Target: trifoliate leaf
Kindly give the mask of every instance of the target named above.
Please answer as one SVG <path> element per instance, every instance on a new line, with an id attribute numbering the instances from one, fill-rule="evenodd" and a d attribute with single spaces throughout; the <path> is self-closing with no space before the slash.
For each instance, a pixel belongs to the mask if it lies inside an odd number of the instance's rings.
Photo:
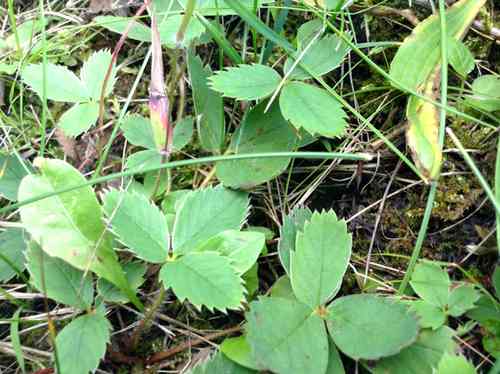
<path id="1" fill-rule="evenodd" d="M 111 229 L 122 243 L 140 258 L 147 261 L 155 263 L 162 263 L 166 261 L 169 248 L 169 234 L 165 217 L 158 207 L 153 204 L 143 195 L 135 193 L 130 193 L 126 191 L 120 191 L 113 189 L 105 194 L 103 208 L 108 219 L 108 223 Z"/>
<path id="2" fill-rule="evenodd" d="M 233 266 L 238 273 L 242 274 L 249 270 L 255 263 L 265 245 L 265 237 L 263 233 L 232 230 L 227 230 L 218 234 L 204 242 L 197 247 L 195 251 L 210 251 L 218 253 L 229 258 Z"/>
<path id="3" fill-rule="evenodd" d="M 233 268 L 229 259 L 214 252 L 199 252 L 189 253 L 163 265 L 160 272 L 160 277 L 166 288 L 171 287 L 178 299 L 182 301 L 187 300 L 198 308 L 205 306 L 210 310 L 217 309 L 224 312 L 228 309 L 239 309 L 244 299 L 244 290 L 243 281 Z"/>
<path id="4" fill-rule="evenodd" d="M 313 212 L 307 208 L 299 207 L 294 209 L 291 213 L 284 217 L 283 224 L 280 229 L 280 239 L 278 243 L 278 250 L 281 263 L 287 273 L 290 274 L 290 253 L 295 251 L 296 240 L 297 232 L 303 231 L 303 228 L 306 221 L 310 220 Z"/>
<path id="5" fill-rule="evenodd" d="M 329 350 L 328 339 L 324 325 L 323 320 L 307 306 L 297 301 L 278 298 L 262 298 L 250 304 L 250 310 L 246 315 L 248 323 L 247 328 L 247 340 L 251 347 L 254 362 L 261 370 L 269 370 L 281 374 L 291 373 L 298 374 L 325 373 L 327 367 Z"/>
<path id="6" fill-rule="evenodd" d="M 85 103 L 77 103 L 63 114 L 60 118 L 57 126 L 63 131 L 66 136 L 75 137 L 90 129 L 97 121 L 99 114 L 99 104 L 96 102 L 89 102 Z"/>
<path id="7" fill-rule="evenodd" d="M 107 319 L 102 315 L 98 313 L 92 313 L 77 318 L 61 330 L 57 336 L 56 341 L 61 373 L 82 374 L 87 374 L 97 368 L 100 360 L 104 357 L 106 350 L 106 346 L 110 339 L 110 332 L 111 326 Z"/>
<path id="8" fill-rule="evenodd" d="M 298 138 L 294 129 L 283 117 L 277 104 L 273 104 L 267 112 L 264 112 L 268 102 L 263 102 L 248 112 L 242 123 L 232 137 L 229 152 L 236 154 L 247 154 L 265 152 L 289 152 L 295 149 Z M 216 173 L 217 177 L 224 185 L 234 188 L 248 189 L 272 179 L 282 173 L 289 166 L 290 158 L 284 157 L 282 158 L 236 160 L 217 164 Z"/>
<path id="9" fill-rule="evenodd" d="M 139 305 L 141 304 L 129 287 L 116 255 L 112 248 L 110 237 L 106 232 L 103 221 L 101 208 L 91 187 L 87 185 L 83 187 L 38 201 L 20 208 L 21 222 L 34 240 L 40 244 L 42 248 L 48 255 L 60 258 L 78 269 L 86 271 L 90 270 L 110 281 L 126 293 L 130 300 Z M 54 192 L 69 187 L 84 185 L 86 180 L 77 170 L 67 163 L 61 160 L 37 158 L 33 164 L 40 169 L 41 175 L 29 175 L 24 178 L 19 189 L 19 198 L 23 200 Z"/>
<path id="10" fill-rule="evenodd" d="M 91 307 L 93 300 L 94 292 L 91 274 L 84 276 L 84 272 L 73 267 L 59 258 L 47 256 L 36 243 L 32 241 L 29 245 L 26 255 L 28 269 L 31 276 L 31 283 L 41 292 L 46 293 L 48 297 L 58 302 L 78 308 L 83 310 Z"/>
<path id="11" fill-rule="evenodd" d="M 67 102 L 85 102 L 89 100 L 86 88 L 77 76 L 67 68 L 63 66 L 47 63 L 46 66 L 46 96 L 48 100 Z M 43 96 L 43 64 L 33 64 L 25 67 L 22 71 L 21 76 L 24 83 L 27 84 L 41 99 Z"/>
<path id="12" fill-rule="evenodd" d="M 1 233 L 0 234 L 0 282 L 8 281 L 25 269 L 25 261 L 24 252 L 26 249 L 26 234 L 24 230 L 19 228 L 9 228 Z"/>
<path id="13" fill-rule="evenodd" d="M 437 264 L 433 262 L 421 262 L 415 266 L 410 283 L 415 292 L 424 300 L 436 306 L 443 308 L 447 305 L 449 297 L 449 288 L 451 284 L 448 273 Z"/>
<path id="14" fill-rule="evenodd" d="M 328 137 L 336 137 L 343 134 L 346 126 L 346 116 L 341 104 L 326 91 L 317 87 L 301 82 L 290 82 L 285 85 L 281 94 L 279 102 L 283 116 L 288 120 L 298 129 L 302 128 L 312 135 L 320 135 Z"/>
<path id="15" fill-rule="evenodd" d="M 350 259 L 352 243 L 351 235 L 347 231 L 346 222 L 338 219 L 333 211 L 319 213 L 314 212 L 309 222 L 305 223 L 303 231 L 297 233 L 295 250 L 291 255 L 291 265 L 290 270 L 292 287 L 298 300 L 308 305 L 313 309 L 324 304 L 336 294 L 339 290 Z"/>
<path id="16" fill-rule="evenodd" d="M 183 254 L 195 250 L 197 246 L 220 232 L 227 230 L 239 230 L 245 219 L 248 213 L 248 194 L 223 188 L 221 185 L 215 188 L 209 188 L 193 191 L 185 198 L 183 203 L 179 210 L 174 224 L 173 235 L 173 249 L 176 254 Z"/>
<path id="17" fill-rule="evenodd" d="M 101 93 L 105 77 L 110 64 L 112 63 L 112 56 L 109 50 L 99 50 L 101 51 L 94 52 L 83 65 L 81 72 L 81 79 L 87 90 L 88 96 L 97 101 L 99 101 L 101 97 Z M 114 65 L 108 80 L 104 97 L 107 97 L 112 92 L 116 77 L 116 69 Z"/>
<path id="18" fill-rule="evenodd" d="M 365 295 L 353 295 L 340 298 L 331 303 L 328 307 L 327 325 L 330 334 L 338 348 L 344 353 L 355 360 L 362 359 L 374 360 L 399 353 L 404 348 L 410 345 L 416 340 L 418 333 L 418 323 L 414 316 L 408 312 L 407 308 L 403 304 L 377 296 L 364 294 Z"/>
<path id="19" fill-rule="evenodd" d="M 237 67 L 231 67 L 223 71 L 216 72 L 216 74 L 209 78 L 209 84 L 212 89 L 223 94 L 224 96 L 234 98 L 241 100 L 252 100 L 261 99 L 271 95 L 279 86 L 281 79 L 280 75 L 273 69 L 264 65 L 253 64 L 255 65 L 241 65 Z"/>

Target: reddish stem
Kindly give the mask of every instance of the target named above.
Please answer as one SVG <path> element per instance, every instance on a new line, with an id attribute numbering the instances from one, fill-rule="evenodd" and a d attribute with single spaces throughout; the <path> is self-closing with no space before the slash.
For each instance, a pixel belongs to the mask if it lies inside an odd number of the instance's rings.
<path id="1" fill-rule="evenodd" d="M 99 118 L 98 122 L 100 130 L 104 125 L 104 101 L 106 89 L 109 79 L 110 79 L 114 64 L 117 62 L 118 55 L 132 27 L 134 22 L 141 16 L 150 4 L 150 0 L 144 0 L 143 4 L 138 10 L 131 21 L 128 23 L 126 28 L 115 47 L 112 54 L 112 59 L 109 65 L 102 85 L 101 94 L 99 102 Z"/>

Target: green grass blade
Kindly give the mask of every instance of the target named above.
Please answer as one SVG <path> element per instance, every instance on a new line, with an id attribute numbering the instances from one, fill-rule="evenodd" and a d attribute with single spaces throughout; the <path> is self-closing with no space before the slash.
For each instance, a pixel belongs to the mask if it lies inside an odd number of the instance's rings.
<path id="1" fill-rule="evenodd" d="M 208 20 L 202 15 L 198 13 L 194 13 L 200 22 L 204 25 L 207 30 L 212 36 L 218 45 L 231 60 L 235 65 L 243 64 L 244 62 L 243 60 L 236 50 L 226 38 L 224 34 L 220 31 L 219 27 L 216 26 Z"/>
<path id="2" fill-rule="evenodd" d="M 138 170 L 130 170 L 92 179 L 78 185 L 72 186 L 56 191 L 50 193 L 46 193 L 5 207 L 0 210 L 0 215 L 15 210 L 22 206 L 29 204 L 63 193 L 75 190 L 84 187 L 106 182 L 120 178 L 157 171 L 163 169 L 170 169 L 188 166 L 208 164 L 225 161 L 251 159 L 268 158 L 292 158 L 315 159 L 339 159 L 357 161 L 369 161 L 373 159 L 372 155 L 364 153 L 349 153 L 327 152 L 274 152 L 270 153 L 259 153 L 232 155 L 215 156 L 162 163 L 160 166 L 151 167 Z"/>
<path id="3" fill-rule="evenodd" d="M 20 313 L 22 309 L 20 307 L 15 313 L 11 321 L 10 328 L 10 337 L 17 361 L 22 372 L 24 374 L 26 373 L 25 364 L 24 358 L 21 346 L 19 331 Z"/>

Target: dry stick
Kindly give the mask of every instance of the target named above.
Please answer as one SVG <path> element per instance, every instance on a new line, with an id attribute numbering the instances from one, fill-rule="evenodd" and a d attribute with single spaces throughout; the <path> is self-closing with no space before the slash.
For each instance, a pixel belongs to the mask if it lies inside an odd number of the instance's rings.
<path id="1" fill-rule="evenodd" d="M 155 353 L 149 358 L 145 362 L 150 365 L 160 362 L 168 358 L 189 348 L 205 343 L 208 339 L 209 342 L 218 338 L 238 332 L 242 330 L 242 326 L 236 326 L 225 330 L 210 334 L 205 336 L 205 337 L 187 341 L 187 342 L 181 344 L 165 351 Z"/>
<path id="2" fill-rule="evenodd" d="M 127 25 L 127 26 L 115 47 L 112 54 L 112 58 L 105 75 L 102 86 L 101 91 L 99 102 L 99 110 L 98 129 L 102 129 L 104 126 L 104 102 L 106 89 L 113 70 L 113 68 L 117 61 L 118 55 L 135 21 L 142 15 L 149 5 L 151 0 L 144 0 L 143 4 L 138 10 L 134 16 Z M 99 177 L 101 171 L 106 161 L 111 145 L 109 143 L 104 151 L 101 160 L 98 165 L 94 174 L 94 178 Z"/>

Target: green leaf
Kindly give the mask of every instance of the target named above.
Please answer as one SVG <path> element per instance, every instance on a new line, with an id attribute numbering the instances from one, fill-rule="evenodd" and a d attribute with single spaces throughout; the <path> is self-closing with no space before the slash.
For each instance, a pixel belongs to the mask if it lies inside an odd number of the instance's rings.
<path id="1" fill-rule="evenodd" d="M 24 252 L 27 247 L 25 237 L 26 233 L 22 229 L 16 228 L 8 228 L 0 234 L 0 282 L 8 281 L 25 269 L 25 261 Z"/>
<path id="2" fill-rule="evenodd" d="M 23 177 L 27 175 L 29 169 L 21 163 L 15 154 L 7 154 L 0 152 L 0 197 L 3 197 L 11 201 L 17 201 L 17 197 L 19 185 Z"/>
<path id="3" fill-rule="evenodd" d="M 237 13 L 227 6 L 224 0 L 198 0 L 196 2 L 195 11 L 207 16 L 237 15 Z M 155 8 L 158 14 L 162 14 L 167 12 L 176 10 L 181 11 L 186 7 L 188 0 L 177 0 L 172 6 L 169 1 L 159 0 L 152 0 L 155 4 Z M 271 3 L 275 0 L 240 0 L 241 4 L 250 9 L 253 9 L 254 5 L 259 9 L 262 5 Z"/>
<path id="4" fill-rule="evenodd" d="M 235 270 L 240 274 L 242 274 L 249 270 L 255 263 L 265 245 L 265 237 L 262 233 L 245 231 L 227 230 L 216 235 L 204 242 L 196 248 L 196 251 L 210 251 L 218 253 L 229 258 Z"/>
<path id="5" fill-rule="evenodd" d="M 492 278 L 492 283 L 496 292 L 497 297 L 500 298 L 500 265 L 497 265 L 495 268 Z"/>
<path id="6" fill-rule="evenodd" d="M 89 100 L 86 88 L 77 76 L 67 68 L 63 66 L 47 63 L 46 66 L 46 96 L 49 100 L 65 102 L 84 102 Z M 33 64 L 25 67 L 22 71 L 21 76 L 24 83 L 27 84 L 41 99 L 43 96 L 43 64 Z"/>
<path id="7" fill-rule="evenodd" d="M 188 68 L 193 94 L 193 98 L 197 119 L 197 130 L 201 145 L 204 150 L 211 152 L 220 153 L 224 142 L 225 133 L 224 110 L 222 96 L 208 88 L 208 77 L 213 75 L 209 66 L 204 67 L 200 58 L 189 51 L 188 56 Z"/>
<path id="8" fill-rule="evenodd" d="M 103 278 L 99 278 L 97 282 L 97 289 L 99 294 L 105 301 L 109 302 L 120 303 L 124 303 L 128 301 L 127 296 L 121 291 L 111 283 L 107 281 Z M 128 282 L 133 290 L 137 292 L 138 288 L 142 285 L 145 280 L 144 275 L 147 269 L 145 264 L 140 262 L 130 262 L 123 266 Z"/>
<path id="9" fill-rule="evenodd" d="M 475 79 L 472 85 L 473 96 L 466 96 L 466 102 L 474 107 L 490 112 L 492 112 L 500 110 L 500 78 L 494 75 L 484 75 Z"/>
<path id="10" fill-rule="evenodd" d="M 329 337 L 328 342 L 329 340 L 329 353 L 327 370 L 326 370 L 325 374 L 345 374 L 345 370 L 339 353 L 333 341 Z"/>
<path id="11" fill-rule="evenodd" d="M 416 314 L 419 320 L 419 325 L 423 328 L 429 328 L 436 329 L 443 325 L 446 321 L 446 315 L 440 307 L 434 305 L 429 303 L 424 300 L 417 300 L 410 303 L 410 310 Z"/>
<path id="12" fill-rule="evenodd" d="M 327 367 L 329 350 L 328 339 L 322 319 L 307 306 L 297 301 L 278 298 L 260 298 L 259 301 L 250 303 L 250 310 L 246 315 L 248 323 L 247 328 L 247 339 L 250 344 L 254 361 L 259 368 L 282 374 L 291 373 L 298 374 L 325 373 Z"/>
<path id="13" fill-rule="evenodd" d="M 151 31 L 149 27 L 128 17 L 100 16 L 93 19 L 97 24 L 113 32 L 123 34 L 130 22 L 132 22 L 132 26 L 127 36 L 128 38 L 140 41 L 151 42 Z M 176 35 L 182 21 L 182 15 L 176 14 L 164 18 L 158 25 L 161 42 L 169 48 L 177 48 Z M 204 27 L 194 16 L 189 23 L 182 43 L 182 47 L 187 47 L 195 39 L 200 37 L 204 31 Z"/>
<path id="14" fill-rule="evenodd" d="M 40 292 L 46 292 L 48 297 L 60 303 L 72 306 L 82 310 L 90 308 L 93 302 L 94 290 L 92 281 L 92 277 L 88 274 L 84 277 L 84 272 L 77 269 L 60 259 L 46 255 L 36 243 L 32 241 L 29 245 L 26 255 L 27 261 L 27 267 L 31 276 L 31 282 Z"/>
<path id="15" fill-rule="evenodd" d="M 196 252 L 187 254 L 163 265 L 160 272 L 160 278 L 166 287 L 171 287 L 177 298 L 181 301 L 187 300 L 198 308 L 205 306 L 210 310 L 217 309 L 224 312 L 228 309 L 237 309 L 241 308 L 241 304 L 244 300 L 244 290 L 243 281 L 233 268 L 229 259 L 220 255 L 215 252 Z"/>
<path id="16" fill-rule="evenodd" d="M 175 254 L 183 254 L 195 250 L 197 246 L 209 239 L 213 236 L 227 230 L 239 230 L 245 219 L 248 213 L 248 194 L 226 189 L 221 186 L 217 186 L 219 187 L 202 189 L 191 192 L 185 199 L 177 215 L 173 231 L 173 248 Z"/>
<path id="17" fill-rule="evenodd" d="M 86 271 L 91 270 L 110 281 L 126 293 L 130 300 L 140 308 L 140 303 L 129 287 L 116 255 L 112 248 L 110 238 L 106 233 L 102 218 L 102 212 L 91 186 L 86 186 L 78 189 L 38 201 L 20 208 L 21 222 L 33 239 L 39 243 L 44 251 L 50 256 L 60 258 L 78 269 Z M 67 163 L 61 160 L 37 158 L 33 164 L 41 170 L 41 175 L 29 175 L 24 178 L 19 189 L 19 198 L 22 200 L 34 198 L 47 193 L 52 193 L 69 186 L 82 185 L 87 181 L 77 170 Z"/>
<path id="18" fill-rule="evenodd" d="M 418 333 L 418 324 L 416 319 L 411 315 L 403 304 L 377 296 L 364 294 L 347 296 L 336 300 L 328 306 L 327 326 L 330 334 L 338 348 L 344 353 L 355 360 L 362 359 L 375 360 L 379 358 L 396 354 L 416 340 Z"/>
<path id="19" fill-rule="evenodd" d="M 113 189 L 105 194 L 103 204 L 104 211 L 108 219 L 108 224 L 112 231 L 126 247 L 130 249 L 136 256 L 144 260 L 155 263 L 162 263 L 166 261 L 169 247 L 169 235 L 165 217 L 158 207 L 153 204 L 143 195 L 124 191 L 120 191 Z"/>
<path id="20" fill-rule="evenodd" d="M 391 63 L 390 72 L 391 77 L 400 84 L 402 84 L 411 89 L 417 90 L 420 85 L 426 81 L 439 63 L 440 59 L 440 22 L 439 15 L 436 13 L 419 23 L 414 29 L 410 36 L 405 39 Z M 467 30 L 469 25 L 475 18 L 479 10 L 484 4 L 486 0 L 460 0 L 446 10 L 446 15 L 447 35 L 456 39 L 461 39 Z"/>
<path id="21" fill-rule="evenodd" d="M 97 122 L 99 114 L 99 104 L 96 102 L 89 102 L 85 103 L 77 103 L 61 116 L 58 123 L 58 127 L 63 131 L 66 136 L 75 137 L 86 131 Z"/>
<path id="22" fill-rule="evenodd" d="M 447 42 L 448 60 L 450 64 L 454 69 L 460 76 L 465 77 L 473 70 L 475 66 L 474 62 L 474 58 L 472 54 L 466 46 L 460 41 L 453 38 L 448 38 Z"/>
<path id="23" fill-rule="evenodd" d="M 297 48 L 302 51 L 309 43 L 313 39 L 316 34 L 321 32 L 324 26 L 322 20 L 318 18 L 313 19 L 300 25 L 299 30 L 298 28 L 296 38 L 297 44 Z"/>
<path id="24" fill-rule="evenodd" d="M 474 366 L 469 363 L 463 356 L 459 356 L 450 354 L 445 354 L 442 358 L 440 362 L 438 367 L 437 374 L 475 374 L 476 372 Z"/>
<path id="25" fill-rule="evenodd" d="M 156 145 L 154 140 L 152 128 L 149 122 L 149 120 L 142 116 L 137 114 L 127 115 L 122 124 L 121 128 L 127 141 L 132 144 L 138 146 L 151 150 L 156 150 Z"/>
<path id="26" fill-rule="evenodd" d="M 151 32 L 150 28 L 142 23 L 132 20 L 132 18 L 125 17 L 111 16 L 99 16 L 94 18 L 94 22 L 99 26 L 103 27 L 113 32 L 121 34 L 125 31 L 128 26 L 129 22 L 132 22 L 131 26 L 127 35 L 127 37 L 131 39 L 140 41 L 151 42 Z"/>
<path id="27" fill-rule="evenodd" d="M 291 253 L 291 265 L 290 270 L 292 287 L 298 300 L 308 305 L 313 309 L 324 304 L 333 297 L 339 290 L 351 256 L 352 238 L 347 231 L 347 226 L 345 220 L 339 220 L 333 211 L 319 213 L 314 212 L 309 222 L 304 223 L 303 232 L 297 232 L 295 251 Z"/>
<path id="28" fill-rule="evenodd" d="M 162 162 L 162 155 L 155 149 L 151 149 L 133 153 L 127 158 L 125 168 L 130 170 L 134 170 L 139 172 L 144 169 L 149 168 L 160 166 Z"/>
<path id="29" fill-rule="evenodd" d="M 452 353 L 455 348 L 455 344 L 453 340 L 454 331 L 446 326 L 444 326 L 434 331 L 427 329 L 421 331 L 416 342 L 410 346 L 402 350 L 399 354 L 384 358 L 376 362 L 374 368 L 371 364 L 371 372 L 375 374 L 400 373 L 425 374 L 434 373 L 444 353 Z"/>
<path id="30" fill-rule="evenodd" d="M 225 357 L 221 352 L 217 352 L 214 357 L 205 363 L 196 366 L 193 370 L 189 371 L 189 374 L 249 374 L 256 373 L 255 371 L 241 366 Z"/>
<path id="31" fill-rule="evenodd" d="M 280 260 L 287 274 L 290 274 L 290 253 L 295 251 L 296 240 L 297 232 L 302 231 L 306 221 L 311 220 L 312 212 L 309 208 L 301 207 L 296 208 L 284 218 L 283 223 L 280 229 L 280 239 L 278 244 L 278 248 Z"/>
<path id="32" fill-rule="evenodd" d="M 263 152 L 288 152 L 294 150 L 297 138 L 295 131 L 282 116 L 278 105 L 273 104 L 269 111 L 265 113 L 265 101 L 249 111 L 245 117 L 242 123 L 232 137 L 229 152 L 236 154 L 247 154 Z M 225 185 L 230 187 L 247 189 L 268 181 L 282 173 L 288 166 L 291 158 L 272 158 L 270 159 L 254 159 L 229 161 L 218 164 L 216 170 L 217 178 Z"/>
<path id="33" fill-rule="evenodd" d="M 249 300 L 253 299 L 259 288 L 259 277 L 258 275 L 259 265 L 257 261 L 249 270 L 242 275 L 242 278 L 245 284 L 247 299 Z"/>
<path id="34" fill-rule="evenodd" d="M 176 37 L 182 22 L 183 15 L 170 15 L 164 18 L 159 24 L 160 41 L 169 48 L 178 48 Z M 193 40 L 200 38 L 205 30 L 204 26 L 200 22 L 195 16 L 190 19 L 182 41 L 180 46 L 185 48 L 189 46 Z"/>
<path id="35" fill-rule="evenodd" d="M 219 348 L 222 353 L 230 359 L 240 365 L 251 369 L 258 370 L 251 356 L 251 348 L 247 341 L 245 336 L 244 335 L 232 338 L 226 338 L 220 346 Z"/>
<path id="36" fill-rule="evenodd" d="M 179 121 L 175 124 L 173 136 L 173 150 L 177 152 L 181 150 L 191 141 L 193 134 L 193 125 L 194 119 L 192 116 L 188 116 Z"/>
<path id="37" fill-rule="evenodd" d="M 328 35 L 314 42 L 308 49 L 301 59 L 300 64 L 304 66 L 313 73 L 314 76 L 321 76 L 330 72 L 339 66 L 342 62 L 350 49 L 348 45 L 336 36 L 332 35 Z M 312 76 L 299 66 L 297 65 L 289 76 L 290 79 L 304 80 L 305 79 L 312 79 Z M 289 72 L 296 60 L 304 53 L 303 49 L 309 45 L 305 44 L 293 55 L 294 58 L 289 57 L 286 61 L 284 68 L 285 74 Z M 310 40 L 306 40 L 306 44 L 310 42 Z"/>
<path id="38" fill-rule="evenodd" d="M 83 65 L 80 76 L 83 83 L 87 89 L 88 96 L 97 101 L 100 100 L 102 88 L 109 65 L 112 63 L 112 56 L 109 50 L 99 50 L 101 51 L 94 52 Z M 116 69 L 113 63 L 113 69 L 106 86 L 105 97 L 107 96 L 112 92 L 116 77 Z"/>
<path id="39" fill-rule="evenodd" d="M 18 363 L 22 373 L 24 374 L 26 373 L 24 355 L 22 349 L 19 332 L 20 316 L 22 310 L 20 307 L 14 314 L 11 320 L 10 327 L 10 337 L 11 343 L 15 353 L 16 359 Z"/>
<path id="40" fill-rule="evenodd" d="M 491 322 L 500 324 L 500 305 L 497 301 L 490 297 L 486 295 L 482 295 L 475 304 L 475 307 L 467 312 L 467 316 L 483 325 L 485 325 Z"/>
<path id="41" fill-rule="evenodd" d="M 438 307 L 444 308 L 447 305 L 449 297 L 449 288 L 451 283 L 447 272 L 440 267 L 437 263 L 425 261 L 416 265 L 410 283 L 415 292 L 423 299 L 429 303 Z"/>
<path id="42" fill-rule="evenodd" d="M 460 316 L 466 312 L 474 307 L 475 303 L 479 298 L 480 294 L 473 285 L 464 283 L 456 287 L 451 290 L 448 304 L 448 308 L 447 312 L 452 316 L 456 317 Z"/>
<path id="43" fill-rule="evenodd" d="M 188 196 L 191 190 L 180 190 L 172 191 L 168 194 L 164 198 L 161 205 L 162 209 L 165 214 L 171 214 L 175 215 L 183 204 L 184 199 Z"/>
<path id="44" fill-rule="evenodd" d="M 271 95 L 279 86 L 281 79 L 280 75 L 273 69 L 264 65 L 252 64 L 254 65 L 240 65 L 237 67 L 230 67 L 225 70 L 217 72 L 209 78 L 209 84 L 212 89 L 224 95 L 222 96 L 243 100 L 254 100 L 264 98 Z"/>
<path id="45" fill-rule="evenodd" d="M 106 350 L 106 346 L 110 339 L 110 332 L 111 326 L 107 319 L 101 314 L 95 312 L 79 317 L 74 320 L 60 331 L 56 338 L 56 344 L 60 365 L 60 373 L 83 374 L 87 374 L 97 368 L 100 360 L 104 357 Z"/>
<path id="46" fill-rule="evenodd" d="M 292 287 L 290 279 L 288 275 L 282 276 L 274 283 L 269 292 L 269 295 L 274 298 L 283 298 L 291 300 L 296 300 Z"/>
<path id="47" fill-rule="evenodd" d="M 342 108 L 341 104 L 326 91 L 317 87 L 301 82 L 290 82 L 285 85 L 280 96 L 279 104 L 284 117 L 288 120 L 298 129 L 302 128 L 312 135 L 320 135 L 328 137 L 336 137 L 343 134 L 346 126 L 346 115 Z"/>

